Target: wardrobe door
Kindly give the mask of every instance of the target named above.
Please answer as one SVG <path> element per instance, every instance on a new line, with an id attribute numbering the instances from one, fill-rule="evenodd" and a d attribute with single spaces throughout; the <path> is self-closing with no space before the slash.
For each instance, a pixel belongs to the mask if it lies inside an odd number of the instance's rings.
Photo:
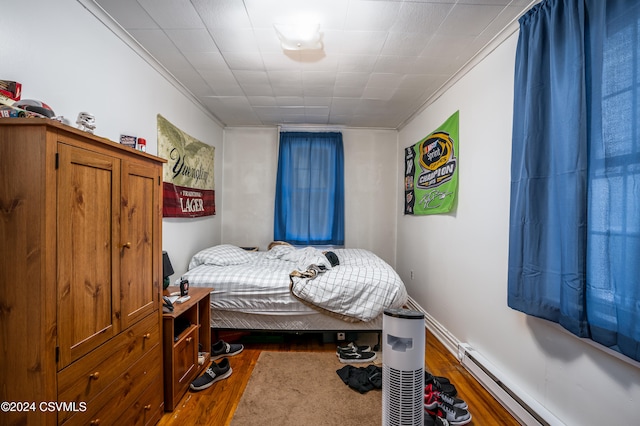
<path id="1" fill-rule="evenodd" d="M 120 159 L 60 143 L 58 147 L 57 208 L 58 236 L 58 276 L 57 281 L 59 370 L 116 335 L 120 330 L 119 276 L 112 273 L 119 265 L 118 248 L 113 245 L 119 235 L 120 189 Z"/>
<path id="2" fill-rule="evenodd" d="M 122 328 L 126 328 L 158 309 L 160 293 L 160 268 L 161 252 L 159 236 L 161 220 L 159 208 L 160 202 L 160 168 L 141 161 L 125 161 L 123 165 L 122 198 L 122 218 L 120 242 L 121 272 L 121 290 L 120 299 Z"/>

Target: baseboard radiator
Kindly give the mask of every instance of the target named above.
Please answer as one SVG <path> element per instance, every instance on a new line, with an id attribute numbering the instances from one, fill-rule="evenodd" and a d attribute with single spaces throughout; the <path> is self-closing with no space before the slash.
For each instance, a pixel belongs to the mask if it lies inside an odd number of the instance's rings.
<path id="1" fill-rule="evenodd" d="M 425 314 L 425 327 L 458 359 L 465 369 L 515 417 L 522 425 L 531 426 L 563 426 L 561 422 L 540 404 L 512 383 L 494 366 L 483 356 L 468 344 L 459 342 L 452 334 L 432 317 L 413 299 L 410 298 L 405 307 Z"/>

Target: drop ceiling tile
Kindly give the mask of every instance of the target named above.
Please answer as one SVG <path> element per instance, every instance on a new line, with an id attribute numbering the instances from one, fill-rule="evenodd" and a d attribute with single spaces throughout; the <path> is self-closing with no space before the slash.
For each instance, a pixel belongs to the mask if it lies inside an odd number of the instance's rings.
<path id="1" fill-rule="evenodd" d="M 347 98 L 359 98 L 363 95 L 366 85 L 360 86 L 335 86 L 332 92 L 334 97 Z"/>
<path id="2" fill-rule="evenodd" d="M 415 89 L 398 88 L 394 92 L 390 100 L 399 105 L 406 103 L 413 103 L 418 101 L 421 97 L 423 92 L 426 88 L 421 90 L 419 89 Z"/>
<path id="3" fill-rule="evenodd" d="M 107 1 L 102 1 L 99 5 L 125 29 L 156 29 L 160 27 L 137 2 L 133 2 L 129 0 L 109 0 Z"/>
<path id="4" fill-rule="evenodd" d="M 482 33 L 485 29 L 500 13 L 503 10 L 504 6 L 456 4 L 437 31 L 438 35 L 467 36 L 476 36 Z"/>
<path id="5" fill-rule="evenodd" d="M 216 95 L 214 91 L 207 83 L 197 71 L 192 68 L 180 68 L 171 70 L 171 73 L 195 96 L 209 96 Z"/>
<path id="6" fill-rule="evenodd" d="M 279 53 L 262 53 L 263 62 L 264 62 L 266 69 L 270 70 L 279 71 L 287 71 L 300 70 L 300 61 L 295 59 L 295 55 L 293 58 L 285 54 Z"/>
<path id="7" fill-rule="evenodd" d="M 442 78 L 448 76 L 443 74 L 442 76 L 437 75 L 421 74 L 406 74 L 402 79 L 397 88 L 400 90 L 404 89 L 416 92 L 423 91 L 433 87 L 442 83 Z"/>
<path id="8" fill-rule="evenodd" d="M 281 43 L 274 28 L 273 27 L 269 28 L 254 28 L 254 33 L 257 43 L 259 51 L 263 53 L 282 53 L 282 48 Z"/>
<path id="9" fill-rule="evenodd" d="M 510 5 L 505 7 L 497 17 L 486 27 L 481 35 L 484 35 L 486 38 L 491 39 L 504 28 L 505 28 L 511 23 L 518 20 L 522 13 L 522 7 L 518 7 Z"/>
<path id="10" fill-rule="evenodd" d="M 364 99 L 388 100 L 392 97 L 394 92 L 395 92 L 395 88 L 383 87 L 367 86 L 364 90 L 362 97 Z"/>
<path id="11" fill-rule="evenodd" d="M 273 90 L 271 86 L 267 84 L 259 84 L 241 83 L 240 86 L 243 92 L 247 96 L 274 96 Z"/>
<path id="12" fill-rule="evenodd" d="M 401 5 L 401 2 L 379 1 L 377 2 L 354 0 L 348 2 L 348 11 L 346 15 L 346 22 L 345 29 L 351 31 L 355 30 L 374 31 L 386 31 L 390 29 L 395 22 Z"/>
<path id="13" fill-rule="evenodd" d="M 303 95 L 306 97 L 320 97 L 325 96 L 333 92 L 333 87 L 329 86 L 317 85 L 305 85 L 303 89 Z"/>
<path id="14" fill-rule="evenodd" d="M 319 71 L 304 71 L 301 73 L 303 85 L 327 85 L 331 87 L 335 84 L 336 76 L 335 72 Z"/>
<path id="15" fill-rule="evenodd" d="M 338 64 L 338 71 L 343 72 L 370 72 L 374 69 L 377 59 L 377 55 L 346 54 L 342 54 L 344 55 L 339 55 Z"/>
<path id="16" fill-rule="evenodd" d="M 155 30 L 152 29 L 148 30 L 131 30 L 130 33 L 148 52 L 168 69 L 184 66 L 186 59 L 162 30 L 158 29 Z"/>
<path id="17" fill-rule="evenodd" d="M 221 52 L 236 51 L 258 51 L 258 46 L 253 34 L 253 30 L 249 29 L 236 29 L 233 31 L 223 28 L 211 28 L 210 32 L 213 37 L 215 43 Z"/>
<path id="18" fill-rule="evenodd" d="M 328 124 L 329 118 L 329 113 L 321 115 L 311 114 L 305 114 L 305 122 L 309 124 L 317 125 L 321 125 Z"/>
<path id="19" fill-rule="evenodd" d="M 192 64 L 195 69 L 206 71 L 229 71 L 228 67 L 221 53 L 216 51 L 217 52 L 185 52 L 184 55 L 188 61 Z"/>
<path id="20" fill-rule="evenodd" d="M 280 107 L 300 107 L 304 106 L 304 101 L 303 97 L 299 96 L 276 96 L 276 104 Z"/>
<path id="21" fill-rule="evenodd" d="M 298 84 L 301 88 L 302 76 L 302 72 L 297 70 L 293 70 L 289 71 L 286 70 L 282 71 L 268 71 L 268 76 L 271 83 L 275 85 L 286 84 L 292 84 L 290 85 Z"/>
<path id="22" fill-rule="evenodd" d="M 331 104 L 332 98 L 329 96 L 318 96 L 314 97 L 304 97 L 304 105 L 308 107 L 316 107 L 320 106 L 328 108 Z"/>
<path id="23" fill-rule="evenodd" d="M 136 0 L 147 12 L 159 26 L 165 29 L 177 29 L 200 28 L 204 28 L 204 24 L 198 14 L 189 0 Z"/>
<path id="24" fill-rule="evenodd" d="M 335 85 L 338 86 L 365 87 L 369 79 L 370 73 L 364 72 L 340 72 L 336 74 Z"/>
<path id="25" fill-rule="evenodd" d="M 329 119 L 329 124 L 333 125 L 342 126 L 348 126 L 351 115 L 349 114 L 338 114 L 330 112 Z M 359 126 L 355 126 L 353 127 L 357 127 Z"/>
<path id="26" fill-rule="evenodd" d="M 403 74 L 412 70 L 417 57 L 413 56 L 391 56 L 385 55 L 379 57 L 373 72 L 378 73 L 386 73 Z"/>
<path id="27" fill-rule="evenodd" d="M 381 87 L 396 88 L 400 83 L 403 75 L 391 73 L 372 73 L 369 78 L 367 85 L 369 87 Z"/>
<path id="28" fill-rule="evenodd" d="M 193 6 L 200 16 L 203 22 L 208 28 L 242 29 L 251 29 L 251 23 L 245 9 L 243 2 L 236 0 L 191 0 Z"/>
<path id="29" fill-rule="evenodd" d="M 301 84 L 294 85 L 284 84 L 278 85 L 272 85 L 274 96 L 303 96 L 303 89 Z"/>
<path id="30" fill-rule="evenodd" d="M 239 52 L 224 52 L 223 56 L 229 68 L 234 71 L 237 70 L 252 70 L 265 71 L 265 69 L 262 57 L 259 52 L 248 52 L 243 51 Z"/>
<path id="31" fill-rule="evenodd" d="M 306 71 L 310 70 L 313 71 L 327 71 L 335 72 L 338 67 L 338 57 L 334 55 L 327 56 L 319 52 L 301 52 L 299 58 L 298 62 L 301 70 Z"/>
<path id="32" fill-rule="evenodd" d="M 429 34 L 421 33 L 397 32 L 390 32 L 383 47 L 381 54 L 385 55 L 408 56 L 417 56 L 428 43 L 431 37 Z"/>
<path id="33" fill-rule="evenodd" d="M 210 87 L 214 90 L 216 94 L 221 95 L 232 96 L 230 95 L 240 96 L 243 94 L 240 87 L 232 73 L 228 70 L 223 72 L 217 71 L 200 71 L 200 74 Z"/>
<path id="34" fill-rule="evenodd" d="M 386 39 L 387 33 L 383 31 L 354 31 L 352 32 L 343 32 L 342 34 L 340 46 L 335 50 L 338 52 L 344 54 L 371 55 L 377 55 L 381 52 Z"/>
<path id="35" fill-rule="evenodd" d="M 355 108 L 360 104 L 360 100 L 355 98 L 334 98 L 331 105 L 331 109 L 332 113 L 340 114 L 348 114 L 352 113 Z"/>
<path id="36" fill-rule="evenodd" d="M 401 32 L 414 33 L 433 34 L 441 25 L 453 7 L 453 4 L 439 3 L 423 3 L 403 2 L 398 16 L 398 20 L 391 29 L 392 32 Z"/>
<path id="37" fill-rule="evenodd" d="M 248 100 L 251 105 L 256 107 L 269 106 L 276 106 L 276 100 L 275 96 L 247 96 Z"/>
<path id="38" fill-rule="evenodd" d="M 321 31 L 327 29 L 342 29 L 345 23 L 345 19 L 348 2 L 343 0 L 304 1 L 296 0 L 245 0 L 244 2 L 252 22 L 257 28 L 271 27 L 274 23 L 285 24 L 293 24 L 304 21 L 318 22 L 321 27 Z"/>
<path id="39" fill-rule="evenodd" d="M 185 53 L 198 52 L 217 52 L 218 49 L 208 31 L 203 28 L 198 29 L 169 29 L 165 31 L 168 37 L 171 39 L 178 49 Z"/>
<path id="40" fill-rule="evenodd" d="M 236 70 L 232 72 L 239 84 L 257 84 L 268 85 L 269 83 L 268 75 L 265 71 L 245 70 Z"/>

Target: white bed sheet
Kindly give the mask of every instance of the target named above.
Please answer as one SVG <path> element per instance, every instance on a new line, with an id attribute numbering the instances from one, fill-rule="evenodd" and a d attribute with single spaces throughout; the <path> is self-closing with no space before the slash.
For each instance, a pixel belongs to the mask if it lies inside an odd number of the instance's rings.
<path id="1" fill-rule="evenodd" d="M 214 287 L 211 297 L 212 313 L 217 310 L 252 314 L 278 316 L 309 314 L 317 313 L 318 309 L 307 299 L 305 304 L 292 294 L 290 275 L 293 270 L 303 270 L 310 264 L 317 264 L 324 261 L 330 269 L 331 266 L 321 252 L 312 248 L 294 250 L 290 247 L 278 246 L 267 252 L 249 252 L 230 245 L 222 245 L 203 250 L 194 256 L 190 264 L 190 269 L 183 277 L 189 280 L 190 286 L 201 287 Z M 336 267 L 335 272 L 330 270 L 311 280 L 309 288 L 319 285 L 327 278 L 338 275 L 337 285 L 347 284 L 338 291 L 339 298 L 333 296 L 326 299 L 333 301 L 337 300 L 338 308 L 344 310 L 354 307 L 361 309 L 356 298 L 363 295 L 374 301 L 361 302 L 367 308 L 365 321 L 375 318 L 382 312 L 383 307 L 400 307 L 406 302 L 406 289 L 393 269 L 374 254 L 365 250 L 355 249 L 335 249 L 335 253 L 345 263 Z M 347 270 L 354 271 L 355 275 L 368 278 L 364 283 L 349 282 L 350 278 L 343 273 Z M 357 294 L 346 297 L 342 296 L 352 289 Z M 387 286 L 387 280 L 393 287 L 389 290 L 380 290 Z M 355 321 L 362 320 L 356 315 L 348 315 Z M 322 286 L 323 296 L 328 291 L 326 286 Z M 379 275 L 377 268 L 382 268 L 383 275 Z M 380 297 L 378 293 L 384 293 L 384 297 Z"/>

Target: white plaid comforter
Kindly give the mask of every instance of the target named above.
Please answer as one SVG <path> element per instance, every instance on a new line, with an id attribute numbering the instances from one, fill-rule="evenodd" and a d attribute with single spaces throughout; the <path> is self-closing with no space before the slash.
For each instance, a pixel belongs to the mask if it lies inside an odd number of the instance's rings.
<path id="1" fill-rule="evenodd" d="M 406 288 L 393 268 L 373 253 L 363 249 L 334 249 L 340 264 L 332 268 L 322 252 L 313 248 L 295 249 L 288 246 L 277 246 L 267 252 L 247 252 L 232 245 L 223 245 L 204 250 L 193 257 L 188 271 L 184 276 L 192 286 L 207 286 L 215 289 L 211 296 L 212 306 L 227 310 L 272 312 L 311 311 L 310 305 L 356 320 L 369 321 L 381 314 L 385 308 L 401 308 L 407 300 Z M 293 270 L 304 271 L 311 265 L 324 265 L 328 269 L 312 279 L 288 276 Z M 302 300 L 305 304 L 299 303 L 296 299 Z"/>

